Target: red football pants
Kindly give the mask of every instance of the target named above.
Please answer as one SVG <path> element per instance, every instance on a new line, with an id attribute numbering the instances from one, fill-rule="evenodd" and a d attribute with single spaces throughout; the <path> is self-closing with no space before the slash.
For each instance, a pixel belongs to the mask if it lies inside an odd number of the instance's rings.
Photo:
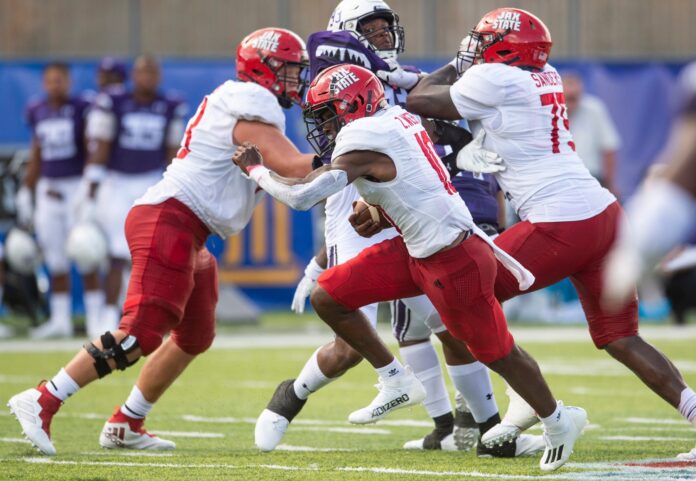
<path id="1" fill-rule="evenodd" d="M 215 333 L 215 307 L 218 299 L 217 268 L 215 259 L 205 247 L 205 241 L 210 232 L 203 222 L 182 203 L 174 199 L 170 199 L 160 204 L 136 206 L 129 211 L 125 226 L 126 236 L 132 258 L 132 268 L 120 328 L 136 337 L 144 355 L 151 353 L 161 344 L 164 335 L 171 330 L 171 338 L 175 344 L 188 354 L 195 355 L 204 352 L 212 343 Z"/>
<path id="2" fill-rule="evenodd" d="M 423 259 L 411 258 L 401 237 L 390 239 L 365 249 L 357 256 L 347 262 L 328 269 L 318 278 L 318 283 L 337 302 L 351 310 L 377 302 L 411 297 L 425 293 L 438 311 L 444 324 L 453 335 L 466 343 L 474 356 L 482 362 L 492 362 L 507 356 L 513 347 L 514 341 L 508 329 L 501 307 L 494 295 L 494 284 L 497 266 L 492 250 L 481 238 L 473 236 L 454 247 Z"/>
<path id="3" fill-rule="evenodd" d="M 600 304 L 602 293 L 602 272 L 606 257 L 615 239 L 618 225 L 623 213 L 619 203 L 615 202 L 598 215 L 581 221 L 532 223 L 526 221 L 515 224 L 496 238 L 495 243 L 525 266 L 536 278 L 534 285 L 527 291 L 520 291 L 517 282 L 510 272 L 500 266 L 495 285 L 495 296 L 502 302 L 515 296 L 543 288 L 569 277 L 575 287 L 587 318 L 591 336 L 596 346 L 600 349 L 613 341 L 638 334 L 637 305 L 636 296 L 618 312 L 611 313 L 604 310 Z"/>

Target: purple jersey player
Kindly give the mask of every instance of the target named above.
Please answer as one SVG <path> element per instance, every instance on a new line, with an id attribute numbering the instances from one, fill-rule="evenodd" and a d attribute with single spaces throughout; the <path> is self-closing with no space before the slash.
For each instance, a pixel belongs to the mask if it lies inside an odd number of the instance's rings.
<path id="1" fill-rule="evenodd" d="M 107 89 L 98 95 L 88 117 L 87 134 L 93 147 L 85 172 L 85 177 L 90 183 L 88 198 L 84 201 L 83 217 L 92 217 L 95 211 L 100 212 L 96 219 L 108 237 L 110 264 L 105 291 L 106 303 L 102 316 L 101 331 L 116 329 L 121 315 L 117 305 L 121 288 L 122 271 L 130 256 L 124 233 L 124 225 L 127 214 L 134 201 L 159 180 L 165 167 L 175 155 L 184 130 L 185 104 L 159 92 L 160 74 L 159 62 L 151 56 L 141 56 L 135 61 L 132 73 L 133 90 Z"/>
<path id="2" fill-rule="evenodd" d="M 18 221 L 27 226 L 33 223 L 45 262 L 51 274 L 51 315 L 49 321 L 32 332 L 33 338 L 72 336 L 71 306 L 69 294 L 69 261 L 65 253 L 66 241 L 73 224 L 73 206 L 85 163 L 85 117 L 89 103 L 85 99 L 70 96 L 70 75 L 68 66 L 61 63 L 53 63 L 46 66 L 43 75 L 43 84 L 45 96 L 29 105 L 26 116 L 32 131 L 32 142 L 26 175 L 17 197 Z M 88 323 L 98 318 L 101 305 L 101 293 L 98 288 L 98 281 L 95 274 L 85 277 L 85 300 Z M 32 198 L 35 194 L 35 213 Z"/>
<path id="3" fill-rule="evenodd" d="M 472 357 L 465 346 L 446 331 L 435 309 L 425 295 L 392 303 L 392 322 L 394 333 L 400 344 L 402 357 L 426 388 L 427 396 L 423 404 L 435 423 L 435 430 L 423 438 L 407 442 L 404 447 L 408 449 L 470 450 L 479 435 L 478 422 L 482 432 L 500 421 L 487 369 Z M 344 0 L 336 8 L 329 22 L 327 30 L 310 35 L 307 44 L 312 78 L 330 66 L 348 63 L 360 65 L 374 72 L 383 82 L 386 101 L 393 105 L 404 105 L 409 90 L 420 80 L 418 70 L 399 66 L 396 56 L 403 51 L 404 33 L 398 22 L 398 16 L 383 0 Z M 282 382 L 256 423 L 256 444 L 263 450 L 271 450 L 279 443 L 292 418 L 300 411 L 309 395 L 335 379 L 359 362 L 362 358 L 341 339 L 337 338 L 317 350 L 307 362 L 297 379 Z M 367 247 L 397 234 L 394 229 L 387 229 L 368 239 L 358 236 L 347 221 L 354 204 L 360 197 L 351 185 L 342 191 L 329 197 L 326 202 L 325 247 L 309 264 L 295 294 L 292 309 L 300 313 L 319 275 L 327 264 L 331 266 L 345 262 Z M 438 358 L 430 339 L 432 332 L 442 341 L 448 369 L 458 391 L 463 392 L 474 415 L 459 416 L 461 429 L 454 435 L 454 418 Z M 450 158 L 454 162 L 456 151 L 472 139 L 470 132 L 445 122 L 424 122 L 435 140 L 446 145 L 438 146 L 440 155 L 455 153 Z M 487 211 L 497 200 L 469 174 L 461 174 L 460 184 L 473 183 L 466 193 L 477 199 L 487 223 L 497 221 L 497 207 Z M 539 437 L 523 436 L 519 441 L 491 451 L 480 446 L 480 454 L 513 456 L 533 452 L 545 446 Z M 377 305 L 370 305 L 359 309 L 374 324 L 376 320 Z M 490 204 L 479 201 L 490 194 Z"/>

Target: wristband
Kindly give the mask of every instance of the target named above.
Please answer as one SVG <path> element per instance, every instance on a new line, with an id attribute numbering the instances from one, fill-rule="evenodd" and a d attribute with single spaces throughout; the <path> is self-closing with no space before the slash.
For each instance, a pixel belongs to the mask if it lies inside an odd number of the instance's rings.
<path id="1" fill-rule="evenodd" d="M 106 167 L 102 164 L 97 164 L 91 163 L 86 166 L 84 170 L 84 177 L 88 180 L 93 183 L 99 183 L 105 178 L 106 174 Z"/>

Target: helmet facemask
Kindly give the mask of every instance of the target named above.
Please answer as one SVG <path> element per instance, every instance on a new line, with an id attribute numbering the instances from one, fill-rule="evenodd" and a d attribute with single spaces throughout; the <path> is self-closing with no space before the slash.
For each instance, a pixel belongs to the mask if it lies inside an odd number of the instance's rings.
<path id="1" fill-rule="evenodd" d="M 295 104 L 300 105 L 303 100 L 305 91 L 308 85 L 308 77 L 309 63 L 307 59 L 300 62 L 290 62 L 269 56 L 262 57 L 262 61 L 275 74 L 275 81 L 270 87 L 271 91 L 277 96 L 279 104 L 284 108 L 289 108 Z M 295 69 L 297 73 L 292 72 Z"/>
<path id="2" fill-rule="evenodd" d="M 337 102 L 346 103 L 342 100 L 337 101 L 331 101 L 316 105 L 306 104 L 303 112 L 303 116 L 308 133 L 306 137 L 308 142 L 319 156 L 324 156 L 333 150 L 338 132 L 348 123 L 344 115 L 357 111 L 357 102 L 354 101 L 351 105 L 346 104 L 342 110 L 346 113 L 342 114 L 337 113 L 334 103 Z M 329 135 L 326 131 L 329 126 L 334 133 Z"/>
<path id="3" fill-rule="evenodd" d="M 381 59 L 396 59 L 399 53 L 403 52 L 405 48 L 405 39 L 404 28 L 399 25 L 399 16 L 393 12 L 388 10 L 368 13 L 351 21 L 346 22 L 346 26 L 352 25 L 352 29 L 357 33 L 359 41 L 364 45 L 375 52 Z M 375 38 L 386 32 L 391 36 L 391 47 L 387 48 L 380 48 L 374 43 Z M 381 19 L 387 22 L 388 26 L 367 32 L 365 30 L 365 24 L 376 19 Z"/>

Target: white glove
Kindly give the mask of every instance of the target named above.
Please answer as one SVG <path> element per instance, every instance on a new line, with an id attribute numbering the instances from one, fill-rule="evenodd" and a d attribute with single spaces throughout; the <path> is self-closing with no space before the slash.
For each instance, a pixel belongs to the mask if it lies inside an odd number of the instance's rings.
<path id="1" fill-rule="evenodd" d="M 389 66 L 391 70 L 380 70 L 375 73 L 382 80 L 390 85 L 402 88 L 406 90 L 409 90 L 417 84 L 420 78 L 418 73 L 405 71 L 398 63 L 397 59 L 386 59 L 385 61 Z"/>
<path id="2" fill-rule="evenodd" d="M 471 142 L 462 148 L 457 154 L 456 163 L 457 167 L 461 170 L 477 173 L 492 173 L 504 171 L 507 168 L 503 164 L 503 159 L 495 153 L 487 150 L 483 148 L 483 142 L 485 138 L 485 132 L 482 128 Z"/>
<path id="3" fill-rule="evenodd" d="M 618 242 L 616 246 L 610 251 L 605 264 L 603 275 L 603 285 L 606 286 L 603 292 L 601 301 L 604 308 L 612 312 L 616 312 L 630 300 L 631 296 L 635 296 L 636 284 L 643 274 L 646 268 L 646 265 L 639 252 L 631 245 L 625 242 Z"/>
<path id="4" fill-rule="evenodd" d="M 27 186 L 23 185 L 18 191 L 15 200 L 18 223 L 23 226 L 30 226 L 33 221 L 33 213 L 34 209 L 31 190 Z"/>
<path id="5" fill-rule="evenodd" d="M 316 257 L 313 257 L 305 269 L 303 278 L 300 281 L 296 289 L 291 306 L 291 310 L 299 314 L 304 312 L 306 301 L 317 282 L 317 278 L 326 270 L 317 264 Z"/>
<path id="6" fill-rule="evenodd" d="M 457 54 L 449 64 L 453 66 L 457 71 L 458 77 L 459 77 L 472 66 L 475 59 L 477 43 L 472 41 L 471 36 L 468 35 L 462 39 Z"/>

